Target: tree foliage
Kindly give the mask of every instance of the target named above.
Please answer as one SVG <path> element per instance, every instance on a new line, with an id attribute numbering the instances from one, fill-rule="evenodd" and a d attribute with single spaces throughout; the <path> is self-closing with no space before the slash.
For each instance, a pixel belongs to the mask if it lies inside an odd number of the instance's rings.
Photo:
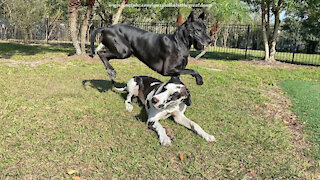
<path id="1" fill-rule="evenodd" d="M 308 53 L 316 53 L 316 48 L 319 44 L 320 38 L 320 3 L 315 0 L 301 0 L 295 3 L 292 7 L 287 13 L 287 17 L 284 21 L 283 29 L 286 33 L 289 38 L 293 38 L 306 44 L 305 45 Z"/>

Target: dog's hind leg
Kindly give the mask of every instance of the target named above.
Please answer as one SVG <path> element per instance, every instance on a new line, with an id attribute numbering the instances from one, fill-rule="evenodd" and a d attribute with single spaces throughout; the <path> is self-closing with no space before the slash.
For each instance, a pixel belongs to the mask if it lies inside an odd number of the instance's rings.
<path id="1" fill-rule="evenodd" d="M 216 141 L 214 136 L 207 133 L 196 123 L 188 119 L 183 113 L 179 112 L 179 113 L 174 114 L 174 121 L 181 125 L 185 126 L 187 128 L 192 130 L 198 134 L 202 137 L 208 142 L 214 142 Z"/>

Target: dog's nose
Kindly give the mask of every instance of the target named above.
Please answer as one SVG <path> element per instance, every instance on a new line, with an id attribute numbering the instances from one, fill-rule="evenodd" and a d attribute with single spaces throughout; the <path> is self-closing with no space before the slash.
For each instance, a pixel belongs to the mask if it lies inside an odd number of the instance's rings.
<path id="1" fill-rule="evenodd" d="M 155 104 L 159 102 L 160 101 L 156 98 L 154 96 L 151 100 L 152 103 Z"/>
<path id="2" fill-rule="evenodd" d="M 165 106 L 162 104 L 157 107 L 162 108 Z"/>

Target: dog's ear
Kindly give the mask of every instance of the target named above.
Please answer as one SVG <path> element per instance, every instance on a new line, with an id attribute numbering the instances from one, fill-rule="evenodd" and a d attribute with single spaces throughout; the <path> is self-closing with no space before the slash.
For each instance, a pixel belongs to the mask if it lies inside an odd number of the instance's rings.
<path id="1" fill-rule="evenodd" d="M 204 20 L 205 16 L 205 13 L 203 11 L 199 16 L 198 18 Z"/>
<path id="2" fill-rule="evenodd" d="M 142 78 L 138 76 L 136 76 L 135 75 L 134 80 L 137 84 L 139 88 L 138 91 L 138 97 L 143 103 L 145 100 L 145 98 L 143 93 L 144 91 L 144 86 Z"/>
<path id="3" fill-rule="evenodd" d="M 194 20 L 194 11 L 190 11 L 192 12 L 190 13 L 187 20 L 191 22 L 195 21 Z"/>
<path id="4" fill-rule="evenodd" d="M 182 96 L 186 96 L 187 97 L 183 102 L 188 106 L 192 105 L 191 104 L 191 96 L 188 89 L 184 86 L 181 88 L 181 94 Z"/>

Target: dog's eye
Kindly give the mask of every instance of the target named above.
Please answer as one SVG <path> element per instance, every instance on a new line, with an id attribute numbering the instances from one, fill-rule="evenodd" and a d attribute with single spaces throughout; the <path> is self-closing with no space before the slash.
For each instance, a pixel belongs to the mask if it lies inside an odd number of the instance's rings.
<path id="1" fill-rule="evenodd" d="M 172 93 L 170 100 L 176 100 L 180 98 L 181 97 L 180 93 L 176 92 L 173 94 Z"/>

